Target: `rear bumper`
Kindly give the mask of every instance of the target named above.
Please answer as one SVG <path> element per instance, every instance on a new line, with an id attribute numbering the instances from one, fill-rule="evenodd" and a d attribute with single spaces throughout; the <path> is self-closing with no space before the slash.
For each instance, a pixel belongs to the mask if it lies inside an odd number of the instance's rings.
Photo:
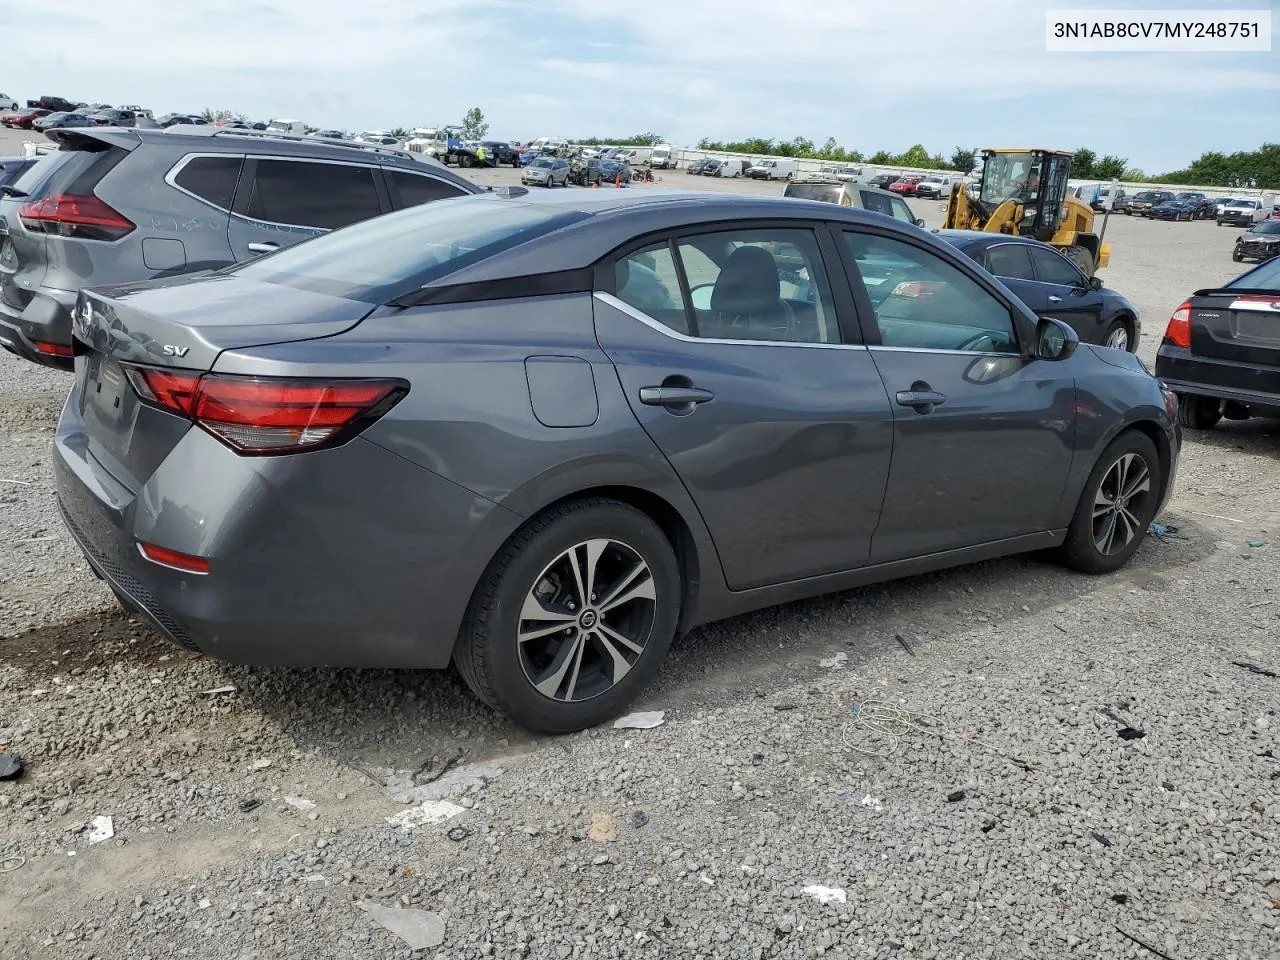
<path id="1" fill-rule="evenodd" d="M 1154 375 L 1176 393 L 1204 396 L 1240 403 L 1247 406 L 1280 410 L 1280 367 L 1270 367 L 1198 356 L 1183 348 L 1161 345 L 1157 355 Z"/>
<path id="2" fill-rule="evenodd" d="M 521 518 L 361 438 L 333 450 L 282 458 L 239 458 L 199 428 L 191 427 L 149 480 L 135 491 L 111 475 L 93 454 L 78 412 L 78 389 L 73 389 L 60 419 L 54 445 L 55 487 L 66 525 L 95 571 L 174 643 L 225 661 L 263 666 L 439 668 L 447 665 L 476 579 Z M 139 540 L 210 559 L 210 573 L 200 576 L 150 563 L 138 551 Z"/>
<path id="3" fill-rule="evenodd" d="M 39 352 L 35 347 L 35 341 L 49 342 L 64 346 L 71 346 L 71 320 L 77 297 L 76 292 L 39 288 L 25 308 L 20 310 L 0 299 L 0 345 L 17 355 L 32 362 L 68 371 L 74 368 L 71 358 L 55 357 Z"/>

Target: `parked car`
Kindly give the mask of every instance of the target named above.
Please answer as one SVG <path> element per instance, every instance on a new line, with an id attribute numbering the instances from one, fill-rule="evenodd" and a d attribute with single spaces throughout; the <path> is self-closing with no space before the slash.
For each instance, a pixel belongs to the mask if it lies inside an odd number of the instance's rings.
<path id="1" fill-rule="evenodd" d="M 208 121 L 203 116 L 196 114 L 188 114 L 170 113 L 163 115 L 155 121 L 158 126 L 164 128 L 180 124 L 187 125 L 207 125 Z"/>
<path id="2" fill-rule="evenodd" d="M 895 179 L 885 188 L 891 191 L 906 196 L 914 195 L 917 186 L 924 178 L 918 175 L 907 175 Z"/>
<path id="3" fill-rule="evenodd" d="M 1249 231 L 1237 237 L 1231 258 L 1238 263 L 1247 259 L 1262 262 L 1280 255 L 1280 220 L 1270 218 L 1253 225 Z"/>
<path id="4" fill-rule="evenodd" d="M 747 175 L 752 166 L 751 161 L 738 158 L 728 158 L 719 161 L 716 165 L 710 167 L 703 171 L 705 175 L 724 178 L 736 178 Z"/>
<path id="5" fill-rule="evenodd" d="M 928 176 L 916 183 L 913 192 L 915 196 L 936 199 L 949 196 L 952 185 L 957 178 L 949 176 L 932 175 Z"/>
<path id="6" fill-rule="evenodd" d="M 1236 225 L 1249 226 L 1266 218 L 1267 214 L 1263 207 L 1261 200 L 1238 199 L 1226 204 L 1216 217 L 1217 226 Z"/>
<path id="7" fill-rule="evenodd" d="M 558 185 L 567 187 L 570 170 L 570 162 L 563 157 L 541 156 L 523 168 L 521 179 L 522 184 L 544 186 L 549 188 Z"/>
<path id="8" fill-rule="evenodd" d="M 632 172 L 628 163 L 619 159 L 600 159 L 599 164 L 599 182 L 606 184 L 614 183 L 629 184 L 632 179 Z"/>
<path id="9" fill-rule="evenodd" d="M 33 129 L 43 132 L 56 129 L 81 127 L 85 128 L 95 126 L 94 121 L 86 115 L 77 113 L 58 112 L 49 114 L 36 120 L 33 124 Z"/>
<path id="10" fill-rule="evenodd" d="M 136 126 L 136 116 L 133 111 L 124 109 L 107 109 L 89 115 L 90 119 L 95 126 L 110 126 L 127 128 Z"/>
<path id="11" fill-rule="evenodd" d="M 1215 216 L 1215 202 L 1201 192 L 1183 192 L 1176 194 L 1175 199 L 1181 201 L 1193 201 L 1195 215 L 1192 219 L 1209 218 Z"/>
<path id="12" fill-rule="evenodd" d="M 867 181 L 870 185 L 884 189 L 899 179 L 899 175 L 895 174 L 888 173 L 876 175 L 872 177 Z"/>
<path id="13" fill-rule="evenodd" d="M 1155 374 L 1179 395 L 1178 417 L 1184 426 L 1201 430 L 1211 429 L 1223 418 L 1241 420 L 1256 416 L 1280 418 L 1280 258 L 1273 257 L 1220 287 L 1197 290 L 1172 313 L 1156 357 Z"/>
<path id="14" fill-rule="evenodd" d="M 505 191 L 394 213 L 220 273 L 82 292 L 77 318 L 76 376 L 53 438 L 54 486 L 68 530 L 92 567 L 130 607 L 187 650 L 248 664 L 444 668 L 452 661 L 477 696 L 535 731 L 566 732 L 592 727 L 623 711 L 652 680 L 677 633 L 755 608 L 992 557 L 1048 548 L 1073 569 L 1103 575 L 1128 563 L 1171 494 L 1181 446 L 1173 399 L 1132 355 L 1080 344 L 1068 325 L 1038 318 L 979 266 L 928 233 L 856 210 L 770 198 L 575 191 L 533 196 Z"/>
<path id="15" fill-rule="evenodd" d="M 335 129 L 317 131 L 311 135 L 320 139 L 344 141 L 348 139 L 344 131 Z"/>
<path id="16" fill-rule="evenodd" d="M 33 129 L 34 122 L 48 115 L 53 111 L 42 108 L 24 108 L 7 114 L 4 119 L 5 125 L 15 129 Z"/>
<path id="17" fill-rule="evenodd" d="M 925 220 L 916 217 L 902 198 L 886 190 L 863 183 L 834 181 L 820 176 L 794 179 L 784 190 L 783 198 L 809 200 L 862 209 L 888 216 L 905 223 L 923 227 Z"/>
<path id="18" fill-rule="evenodd" d="M 100 127 L 54 132 L 59 148 L 21 177 L 0 200 L 0 345 L 29 360 L 69 370 L 72 361 L 71 314 L 77 291 L 85 286 L 138 281 L 230 265 L 381 213 L 438 199 L 479 192 L 480 188 L 432 163 L 347 144 L 312 140 L 293 141 L 218 128 L 173 126 L 165 130 Z"/>
<path id="19" fill-rule="evenodd" d="M 0 110 L 17 111 L 20 107 L 19 102 L 15 99 L 4 93 L 0 93 Z"/>
<path id="20" fill-rule="evenodd" d="M 719 165 L 719 160 L 709 157 L 705 157 L 695 161 L 685 168 L 687 174 L 702 175 L 711 168 Z"/>
<path id="21" fill-rule="evenodd" d="M 1085 276 L 1073 262 L 1053 248 L 1032 238 L 974 231 L 940 230 L 937 234 L 996 276 L 1038 316 L 1055 318 L 1070 325 L 1083 342 L 1136 353 L 1141 336 L 1141 325 L 1137 308 L 1121 294 L 1103 285 L 1101 278 Z"/>
<path id="22" fill-rule="evenodd" d="M 1227 205 L 1235 202 L 1235 198 L 1225 198 L 1222 197 L 1214 199 L 1214 213 L 1215 217 L 1220 216 Z"/>
<path id="23" fill-rule="evenodd" d="M 1200 213 L 1201 206 L 1200 201 L 1192 199 L 1175 199 L 1160 202 L 1152 206 L 1147 213 L 1148 217 L 1153 220 L 1188 221 L 1197 219 Z"/>
<path id="24" fill-rule="evenodd" d="M 1138 192 L 1127 205 L 1125 210 L 1126 214 L 1146 217 L 1155 205 L 1174 199 L 1174 194 L 1170 191 L 1151 190 Z"/>
<path id="25" fill-rule="evenodd" d="M 29 108 L 41 108 L 53 112 L 75 112 L 79 105 L 61 97 L 53 96 L 43 96 L 34 100 L 28 100 L 25 105 Z"/>
<path id="26" fill-rule="evenodd" d="M 791 180 L 796 173 L 796 164 L 794 159 L 787 158 L 775 159 L 770 158 L 755 161 L 746 174 L 753 179 L 774 180 Z"/>
<path id="27" fill-rule="evenodd" d="M 527 166 L 540 157 L 551 155 L 535 149 L 528 149 L 522 151 L 519 156 L 519 166 L 523 167 Z"/>
<path id="28" fill-rule="evenodd" d="M 1086 200 L 1094 212 L 1105 212 L 1112 200 L 1110 186 L 1104 186 L 1097 190 L 1096 194 L 1091 189 Z M 1119 212 L 1126 209 L 1128 204 L 1127 195 L 1123 188 L 1117 188 L 1114 203 L 1109 208 L 1114 212 Z"/>

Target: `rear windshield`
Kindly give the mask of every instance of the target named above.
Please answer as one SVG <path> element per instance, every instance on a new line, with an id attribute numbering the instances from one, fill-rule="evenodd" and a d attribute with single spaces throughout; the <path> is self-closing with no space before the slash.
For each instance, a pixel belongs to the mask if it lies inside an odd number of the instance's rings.
<path id="1" fill-rule="evenodd" d="M 450 273 L 587 217 L 585 213 L 480 196 L 441 200 L 371 219 L 325 234 L 225 271 L 249 278 L 374 303 L 386 303 Z"/>
<path id="2" fill-rule="evenodd" d="M 1280 291 L 1280 256 L 1269 260 L 1248 273 L 1226 284 L 1223 289 L 1242 290 Z"/>
<path id="3" fill-rule="evenodd" d="M 785 197 L 837 203 L 840 201 L 843 188 L 824 184 L 803 184 L 791 183 L 784 192 Z"/>
<path id="4" fill-rule="evenodd" d="M 57 195 L 89 195 L 108 171 L 126 155 L 128 151 L 92 137 L 72 137 L 55 151 L 47 155 L 30 167 L 13 186 L 28 197 L 35 198 Z"/>

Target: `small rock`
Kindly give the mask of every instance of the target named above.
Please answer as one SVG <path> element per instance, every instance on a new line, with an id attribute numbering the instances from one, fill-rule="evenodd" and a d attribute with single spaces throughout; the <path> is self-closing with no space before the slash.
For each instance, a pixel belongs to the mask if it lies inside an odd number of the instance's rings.
<path id="1" fill-rule="evenodd" d="M 648 824 L 649 820 L 648 814 L 641 810 L 634 810 L 629 816 L 629 821 L 632 827 L 638 829 L 643 827 Z"/>

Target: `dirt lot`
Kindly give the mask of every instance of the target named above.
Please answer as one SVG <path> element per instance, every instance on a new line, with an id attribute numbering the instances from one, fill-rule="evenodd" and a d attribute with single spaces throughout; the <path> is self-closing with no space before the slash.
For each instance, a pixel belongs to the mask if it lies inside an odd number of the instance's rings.
<path id="1" fill-rule="evenodd" d="M 701 629 L 681 643 L 639 709 L 666 709 L 666 723 L 653 730 L 602 729 L 564 738 L 532 738 L 479 706 L 451 673 L 255 670 L 220 665 L 173 648 L 115 609 L 62 530 L 52 499 L 47 446 L 70 378 L 0 356 L 0 740 L 24 756 L 26 776 L 0 784 L 0 957 L 85 958 L 610 957 L 1141 958 L 1244 960 L 1280 956 L 1280 567 L 1280 424 L 1251 420 L 1188 436 L 1168 522 L 1186 539 L 1146 542 L 1130 568 L 1110 578 L 1083 578 L 1033 558 L 994 562 L 780 608 Z M 1142 356 L 1150 362 L 1168 314 L 1188 291 L 1232 277 L 1231 232 L 1208 223 L 1155 223 L 1115 217 L 1108 228 L 1114 264 L 1102 275 L 1143 311 Z M 442 945 L 416 954 L 358 904 L 431 911 L 444 924 Z M 455 802 L 450 820 L 408 828 L 386 822 L 440 798 Z M 777 185 L 696 179 L 673 171 L 659 185 L 781 193 Z M 91 820 L 110 816 L 115 836 L 90 843 Z M 479 182 L 516 183 L 513 170 L 477 173 Z M 913 719 L 877 733 L 867 714 L 898 720 Z M 941 206 L 919 201 L 915 208 L 936 225 Z"/>

